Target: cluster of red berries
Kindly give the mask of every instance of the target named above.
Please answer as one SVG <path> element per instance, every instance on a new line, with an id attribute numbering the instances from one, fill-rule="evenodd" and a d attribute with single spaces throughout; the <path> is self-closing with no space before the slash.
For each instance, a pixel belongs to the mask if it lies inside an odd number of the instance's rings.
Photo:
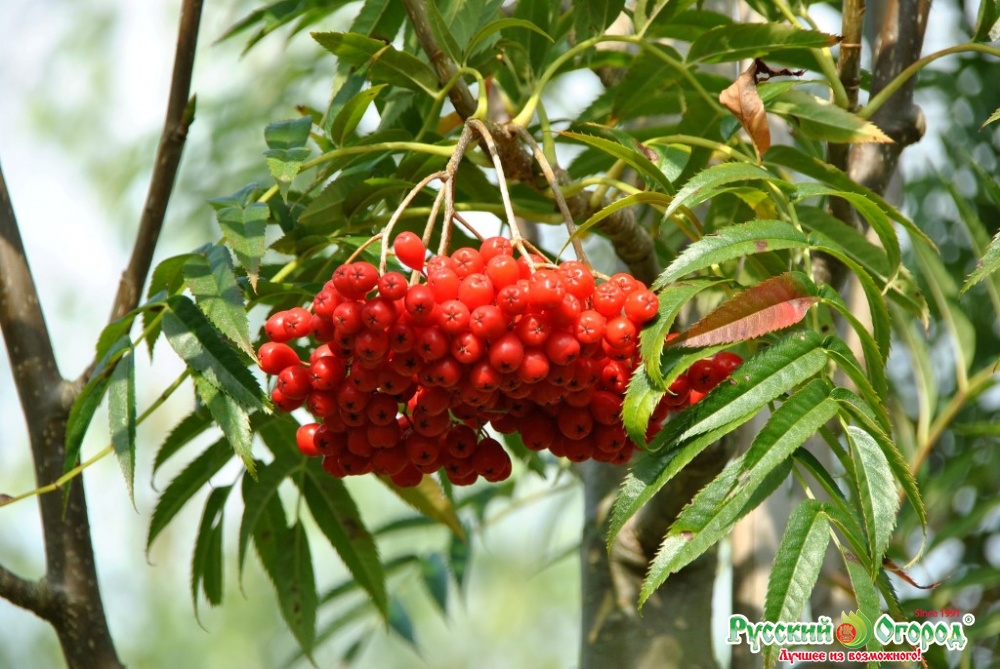
<path id="1" fill-rule="evenodd" d="M 670 413 L 678 412 L 699 401 L 709 392 L 727 378 L 742 364 L 743 360 L 739 355 L 728 351 L 723 351 L 710 358 L 702 359 L 695 362 L 683 373 L 675 379 L 652 413 L 646 436 L 648 442 L 662 428 L 663 422 Z M 667 336 L 667 341 L 677 337 L 675 332 Z"/>
<path id="2" fill-rule="evenodd" d="M 392 477 L 399 486 L 416 485 L 424 474 L 443 470 L 454 485 L 472 484 L 479 476 L 494 482 L 510 475 L 511 460 L 500 444 L 481 431 L 488 424 L 499 433 L 519 432 L 527 448 L 581 461 L 591 458 L 621 464 L 627 462 L 634 449 L 621 422 L 622 399 L 637 359 L 638 330 L 658 313 L 658 297 L 629 275 L 620 273 L 598 286 L 588 266 L 573 260 L 554 266 L 537 256 L 515 259 L 509 238 L 487 238 L 479 249 L 463 248 L 425 260 L 426 250 L 418 236 L 404 231 L 392 244 L 398 261 L 422 274 L 424 281 L 411 284 L 398 272 L 381 273 L 367 261 L 340 265 L 312 302 L 312 310 L 296 308 L 274 314 L 264 326 L 270 341 L 259 349 L 260 368 L 278 378 L 271 397 L 278 410 L 292 411 L 303 405 L 321 421 L 301 427 L 297 446 L 304 454 L 324 457 L 323 468 L 336 477 L 374 472 Z M 320 342 L 306 365 L 286 342 L 308 335 Z"/>

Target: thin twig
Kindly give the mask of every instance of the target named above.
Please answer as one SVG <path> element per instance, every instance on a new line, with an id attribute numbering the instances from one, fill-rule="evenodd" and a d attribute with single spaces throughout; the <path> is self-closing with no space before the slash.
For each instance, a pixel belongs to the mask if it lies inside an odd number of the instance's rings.
<path id="1" fill-rule="evenodd" d="M 380 274 L 385 274 L 388 253 L 388 249 L 393 229 L 404 211 L 412 201 L 428 184 L 436 179 L 440 179 L 445 176 L 445 172 L 439 171 L 427 176 L 418 183 L 413 188 L 403 199 L 390 219 L 382 233 L 382 248 L 380 258 L 379 270 Z"/>
<path id="2" fill-rule="evenodd" d="M 532 271 L 534 271 L 534 262 L 524 246 L 524 237 L 517 223 L 513 210 L 502 162 L 498 153 L 494 139 L 484 123 L 475 119 L 469 119 L 467 122 L 469 126 L 474 128 L 487 145 L 488 149 L 493 161 L 508 223 L 512 233 L 511 243 L 521 252 Z"/>
<path id="3" fill-rule="evenodd" d="M 154 251 L 164 222 L 167 206 L 175 181 L 189 127 L 194 119 L 195 99 L 189 96 L 203 0 L 185 0 L 182 9 L 170 91 L 164 124 L 154 163 L 154 167 L 131 258 L 123 274 L 111 312 L 109 321 L 115 321 L 136 307 L 151 264 Z"/>
<path id="4" fill-rule="evenodd" d="M 453 215 L 454 219 L 458 221 L 462 226 L 480 242 L 484 241 L 484 238 L 481 233 L 477 230 L 458 213 L 454 211 Z"/>
<path id="5" fill-rule="evenodd" d="M 563 217 L 575 252 L 579 261 L 589 265 L 581 240 L 576 235 L 576 228 L 575 223 L 566 203 L 551 165 L 532 135 L 523 126 L 515 126 L 519 134 L 531 147 L 535 157 L 552 190 L 557 205 Z"/>
<path id="6" fill-rule="evenodd" d="M 464 127 L 458 142 L 455 152 L 446 167 L 447 179 L 443 187 L 445 211 L 439 251 L 439 256 L 447 253 L 450 244 L 452 220 L 455 210 L 455 177 L 460 163 L 472 139 L 472 132 L 468 124 Z"/>

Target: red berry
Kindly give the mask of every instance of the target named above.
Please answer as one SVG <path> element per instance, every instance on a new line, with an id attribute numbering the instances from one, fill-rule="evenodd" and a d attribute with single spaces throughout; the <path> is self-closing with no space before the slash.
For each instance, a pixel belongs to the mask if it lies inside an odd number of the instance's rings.
<path id="1" fill-rule="evenodd" d="M 631 320 L 637 324 L 642 324 L 650 321 L 654 319 L 658 313 L 659 305 L 658 298 L 652 291 L 646 290 L 636 290 L 627 295 L 624 306 L 625 315 Z"/>
<path id="2" fill-rule="evenodd" d="M 377 286 L 380 296 L 386 299 L 394 301 L 405 297 L 408 286 L 406 279 L 403 275 L 397 272 L 388 272 L 379 278 Z"/>
<path id="3" fill-rule="evenodd" d="M 297 353 L 290 347 L 286 343 L 268 342 L 261 346 L 258 352 L 258 358 L 261 369 L 267 374 L 272 375 L 277 375 L 284 369 L 288 367 L 300 364 L 300 360 Z"/>
<path id="4" fill-rule="evenodd" d="M 271 341 L 281 343 L 287 342 L 294 338 L 285 328 L 284 323 L 284 319 L 287 311 L 279 311 L 268 318 L 265 324 L 265 331 L 267 336 Z"/>
<path id="5" fill-rule="evenodd" d="M 743 363 L 743 359 L 737 354 L 728 351 L 724 351 L 715 355 L 713 359 L 713 363 L 717 370 L 724 378 L 729 376 Z"/>
<path id="6" fill-rule="evenodd" d="M 314 436 L 320 425 L 316 423 L 312 423 L 300 426 L 296 434 L 296 441 L 299 451 L 304 455 L 308 457 L 317 457 L 321 455 L 314 442 Z"/>
<path id="7" fill-rule="evenodd" d="M 489 238 L 483 241 L 480 248 L 480 254 L 483 261 L 488 263 L 490 259 L 498 255 L 513 256 L 513 246 L 510 240 L 506 238 L 497 236 Z"/>
<path id="8" fill-rule="evenodd" d="M 724 377 L 721 373 L 715 366 L 712 360 L 708 359 L 702 359 L 693 363 L 687 371 L 687 375 L 691 389 L 700 393 L 707 393 L 717 386 Z"/>
<path id="9" fill-rule="evenodd" d="M 483 273 L 485 266 L 485 262 L 478 251 L 472 248 L 467 247 L 463 247 L 452 253 L 452 259 L 456 264 L 456 273 L 461 279 L 475 273 Z"/>
<path id="10" fill-rule="evenodd" d="M 312 376 L 310 370 L 298 365 L 294 365 L 286 368 L 279 373 L 278 380 L 276 388 L 286 397 L 293 400 L 304 400 L 312 389 Z"/>
<path id="11" fill-rule="evenodd" d="M 398 260 L 403 264 L 412 269 L 419 271 L 423 269 L 426 252 L 426 249 L 421 239 L 414 233 L 409 231 L 405 231 L 397 235 L 393 243 L 393 249 Z"/>

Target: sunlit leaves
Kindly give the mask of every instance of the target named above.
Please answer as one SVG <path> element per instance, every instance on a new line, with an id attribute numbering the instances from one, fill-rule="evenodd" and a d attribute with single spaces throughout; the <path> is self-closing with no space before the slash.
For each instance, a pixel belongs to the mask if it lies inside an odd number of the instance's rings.
<path id="1" fill-rule="evenodd" d="M 438 87 L 437 77 L 428 65 L 412 54 L 398 50 L 377 39 L 354 33 L 323 32 L 325 33 L 312 33 L 317 42 L 344 62 L 357 66 L 369 64 L 369 73 L 372 80 L 434 95 Z"/>
<path id="2" fill-rule="evenodd" d="M 701 35 L 692 44 L 687 57 L 689 62 L 701 61 L 711 63 L 731 61 L 753 58 L 767 55 L 771 50 L 800 48 L 820 48 L 834 46 L 840 39 L 836 36 L 812 30 L 802 30 L 792 25 L 771 23 L 740 23 L 716 28 Z"/>
<path id="3" fill-rule="evenodd" d="M 855 482 L 858 499 L 863 515 L 867 533 L 870 552 L 873 564 L 880 565 L 890 540 L 895 524 L 899 500 L 889 463 L 874 439 L 869 433 L 855 426 L 848 426 L 847 431 L 854 457 L 856 478 Z"/>
<path id="4" fill-rule="evenodd" d="M 130 499 L 134 506 L 134 487 L 136 419 L 136 405 L 134 349 L 130 347 L 124 354 L 112 372 L 108 393 L 109 402 L 108 407 L 109 426 L 112 446 L 122 470 Z"/>
<path id="5" fill-rule="evenodd" d="M 199 306 L 215 327 L 228 337 L 249 355 L 253 355 L 253 348 L 250 339 L 247 316 L 242 292 L 237 284 L 231 256 L 227 248 L 220 245 L 211 245 L 206 248 L 204 253 L 189 254 L 182 267 L 182 273 L 186 284 Z"/>

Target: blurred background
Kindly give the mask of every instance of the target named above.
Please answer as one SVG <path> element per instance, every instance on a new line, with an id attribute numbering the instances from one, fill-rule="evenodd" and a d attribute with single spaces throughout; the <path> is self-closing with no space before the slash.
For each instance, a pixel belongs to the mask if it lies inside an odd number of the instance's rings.
<path id="1" fill-rule="evenodd" d="M 169 85 L 179 2 L 139 3 L 122 0 L 4 0 L 0 14 L 0 157 L 64 377 L 75 377 L 88 364 L 128 256 L 149 177 Z M 475 512 L 488 519 L 485 532 L 474 534 L 462 593 L 434 555 L 447 544 L 446 532 L 387 532 L 380 542 L 385 556 L 422 555 L 424 566 L 404 565 L 390 578 L 390 589 L 406 603 L 389 631 L 358 605 L 360 595 L 326 611 L 319 627 L 334 625 L 340 632 L 316 654 L 320 667 L 337 666 L 341 655 L 355 653 L 360 667 L 565 667 L 574 665 L 579 641 L 579 568 L 576 550 L 582 518 L 582 494 L 573 476 L 549 466 L 547 478 L 528 473 L 494 499 L 482 498 Z M 193 613 L 189 583 L 191 551 L 205 493 L 201 493 L 145 554 L 147 528 L 158 494 L 184 464 L 174 462 L 149 481 L 153 454 L 164 436 L 195 402 L 190 390 L 176 393 L 154 417 L 140 426 L 135 509 L 131 508 L 117 465 L 109 458 L 90 468 L 85 477 L 101 582 L 111 630 L 123 662 L 132 667 L 189 666 L 276 667 L 294 659 L 295 646 L 278 613 L 274 594 L 255 558 L 248 559 L 241 587 L 235 567 L 236 514 L 227 520 L 225 603 L 215 610 L 201 603 L 199 624 Z M 189 250 L 220 236 L 206 199 L 231 193 L 254 179 L 265 180 L 263 128 L 269 121 L 297 116 L 296 104 L 326 107 L 334 66 L 306 36 L 273 35 L 243 56 L 243 40 L 214 42 L 256 2 L 206 2 L 193 86 L 199 104 L 155 261 Z M 975 260 L 957 229 L 962 214 L 939 175 L 996 231 L 996 214 L 970 164 L 992 174 L 996 170 L 997 133 L 974 130 L 999 104 L 997 86 L 983 58 L 940 60 L 923 80 L 918 99 L 928 118 L 929 136 L 904 154 L 906 212 L 940 242 L 942 260 L 960 276 Z M 948 430 L 928 466 L 941 476 L 925 490 L 939 521 L 973 515 L 968 527 L 941 534 L 914 576 L 925 583 L 953 574 L 977 576 L 969 589 L 954 589 L 946 602 L 960 608 L 994 596 L 998 583 L 977 569 L 996 572 L 1000 545 L 1000 508 L 995 491 L 995 435 Z M 46 623 L 0 599 L 0 667 L 63 667 L 56 637 Z M 5 354 L 0 363 L 0 492 L 15 495 L 35 488 L 24 425 Z M 0 510 L 0 561 L 25 577 L 39 578 L 44 566 L 37 504 L 27 500 Z M 949 0 L 934 4 L 925 53 L 960 41 L 977 9 Z M 139 355 L 139 410 L 154 400 L 183 367 L 165 346 L 152 359 Z M 383 527 L 404 512 L 397 500 L 375 483 L 349 482 L 370 529 Z M 332 549 L 313 554 L 321 593 L 341 582 L 346 573 Z M 910 361 L 904 352 L 893 357 L 893 379 L 905 413 L 914 413 Z M 929 334 L 932 363 L 947 393 L 950 341 L 940 328 Z M 970 312 L 985 357 L 1000 337 L 994 314 Z M 84 446 L 85 459 L 107 445 L 106 416 L 98 412 Z M 997 411 L 996 393 L 984 396 L 964 423 L 974 425 Z M 321 23 L 323 30 L 344 29 L 358 7 L 352 4 Z M 815 12 L 827 30 L 837 33 L 838 15 L 831 8 Z M 596 79 L 583 72 L 572 89 L 597 91 Z M 236 469 L 222 472 L 220 482 L 235 481 Z M 925 595 L 902 586 L 902 595 L 917 598 Z M 920 532 L 909 524 L 910 543 Z"/>

